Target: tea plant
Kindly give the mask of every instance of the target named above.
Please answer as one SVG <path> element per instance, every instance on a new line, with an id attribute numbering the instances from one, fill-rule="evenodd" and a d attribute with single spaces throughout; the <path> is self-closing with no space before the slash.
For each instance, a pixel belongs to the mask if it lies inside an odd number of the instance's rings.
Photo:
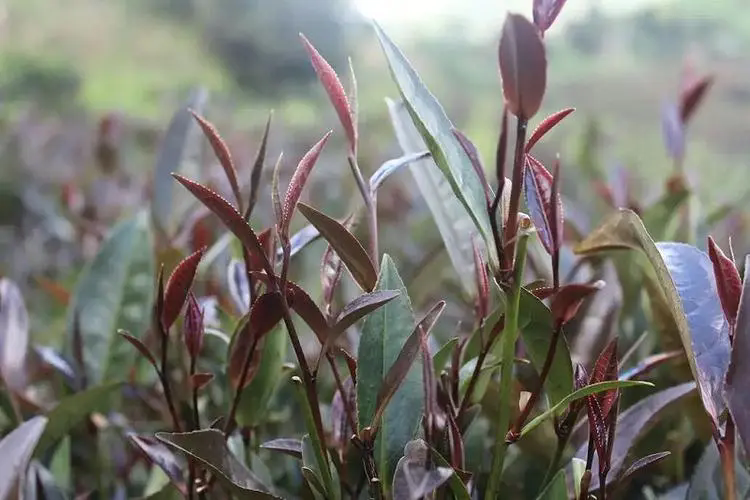
<path id="1" fill-rule="evenodd" d="M 504 104 L 491 183 L 473 141 L 455 128 L 401 51 L 377 24 L 374 28 L 401 96 L 387 105 L 403 156 L 386 162 L 367 179 L 359 164 L 356 80 L 347 92 L 334 70 L 303 35 L 301 41 L 339 119 L 347 142 L 346 159 L 361 196 L 361 206 L 340 220 L 300 200 L 332 132 L 328 132 L 300 159 L 285 191 L 281 189 L 279 157 L 270 182 L 273 224 L 263 229 L 255 222 L 271 124 L 269 119 L 249 176 L 239 171 L 218 131 L 202 114 L 203 96 L 197 95 L 171 122 L 155 172 L 151 217 L 141 212 L 114 227 L 72 291 L 63 356 L 52 349 L 29 348 L 27 311 L 17 286 L 8 279 L 0 281 L 0 362 L 2 411 L 12 429 L 1 442 L 0 496 L 59 497 L 86 495 L 209 498 L 457 498 L 603 499 L 638 492 L 631 484 L 636 475 L 675 459 L 708 427 L 716 448 L 707 449 L 689 486 L 682 471 L 646 485 L 695 498 L 744 498 L 750 486 L 743 460 L 750 438 L 750 399 L 742 387 L 750 377 L 750 299 L 732 250 L 726 254 L 709 235 L 708 254 L 685 242 L 654 242 L 653 236 L 692 240 L 697 232 L 683 169 L 686 125 L 710 84 L 710 79 L 695 79 L 665 113 L 665 133 L 676 171 L 663 198 L 645 208 L 628 194 L 623 203 L 605 183 L 597 185 L 612 214 L 587 236 L 566 216 L 560 159 L 548 170 L 533 149 L 574 110 L 566 109 L 547 117 L 528 133 L 543 101 L 547 77 L 544 35 L 563 7 L 564 0 L 536 0 L 533 21 L 511 13 L 503 25 L 498 54 Z M 457 305 L 440 299 L 418 314 L 394 259 L 379 246 L 378 193 L 393 173 L 408 167 L 438 227 L 464 297 Z M 198 130 L 204 134 L 225 174 L 230 200 L 200 182 L 186 151 L 190 134 Z M 641 439 L 676 407 L 685 408 L 686 445 Z M 320 294 L 294 280 L 306 277 L 295 263 L 319 237 L 327 243 L 320 268 Z M 193 213 L 212 215 L 229 232 L 207 247 L 189 248 Z M 464 307 L 469 323 L 441 345 L 431 335 L 447 306 Z M 675 373 L 670 386 L 643 381 L 667 362 Z M 219 313 L 212 315 L 208 295 L 219 296 Z M 310 224 L 294 233 L 298 213 Z M 227 280 L 216 280 L 215 268 L 222 268 Z M 696 391 L 704 411 L 694 412 Z M 234 258 L 222 263 L 227 247 Z M 622 304 L 611 297 L 621 289 Z M 712 480 L 718 466 L 722 481 Z"/>

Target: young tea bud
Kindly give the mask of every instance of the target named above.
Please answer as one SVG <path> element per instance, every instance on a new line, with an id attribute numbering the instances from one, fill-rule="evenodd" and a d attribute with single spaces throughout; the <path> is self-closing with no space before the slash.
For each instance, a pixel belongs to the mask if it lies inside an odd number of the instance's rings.
<path id="1" fill-rule="evenodd" d="M 204 312 L 200 307 L 194 294 L 190 293 L 188 298 L 183 327 L 184 333 L 184 342 L 191 359 L 197 358 L 201 349 L 204 333 Z"/>

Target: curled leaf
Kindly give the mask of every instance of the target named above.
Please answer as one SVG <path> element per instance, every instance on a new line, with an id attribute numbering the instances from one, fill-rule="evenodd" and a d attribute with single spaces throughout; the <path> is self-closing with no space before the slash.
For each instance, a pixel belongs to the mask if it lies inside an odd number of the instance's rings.
<path id="1" fill-rule="evenodd" d="M 505 99 L 509 111 L 521 119 L 528 120 L 536 114 L 540 107 L 545 92 L 547 63 L 544 45 L 540 36 L 539 30 L 523 16 L 516 14 L 509 14 L 504 22 L 499 48 L 499 63 Z"/>

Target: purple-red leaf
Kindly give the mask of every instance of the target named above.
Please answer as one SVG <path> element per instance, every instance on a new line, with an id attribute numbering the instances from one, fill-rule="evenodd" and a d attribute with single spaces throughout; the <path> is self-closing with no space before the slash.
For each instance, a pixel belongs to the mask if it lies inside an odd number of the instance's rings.
<path id="1" fill-rule="evenodd" d="M 201 308 L 194 294 L 191 292 L 189 295 L 183 324 L 184 338 L 184 342 L 189 355 L 191 359 L 196 359 L 199 355 L 202 346 L 204 334 L 204 312 Z"/>
<path id="2" fill-rule="evenodd" d="M 123 330 L 119 330 L 118 334 L 130 343 L 134 347 L 150 362 L 152 366 L 157 367 L 156 361 L 153 355 L 145 344 L 139 339 L 131 335 L 127 332 Z"/>
<path id="3" fill-rule="evenodd" d="M 484 168 L 480 158 L 478 150 L 471 140 L 459 130 L 454 128 L 452 132 L 467 155 L 478 178 L 484 190 L 486 202 L 489 207 L 492 203 L 493 196 L 486 177 Z"/>
<path id="4" fill-rule="evenodd" d="M 330 65 L 320 54 L 304 35 L 300 33 L 300 37 L 310 57 L 311 62 L 319 79 L 323 86 L 335 110 L 344 129 L 351 148 L 352 153 L 356 155 L 357 145 L 357 130 L 355 124 L 353 111 L 342 84 L 336 73 Z"/>
<path id="5" fill-rule="evenodd" d="M 551 254 L 554 249 L 552 234 L 553 227 L 550 223 L 550 216 L 554 216 L 557 221 L 555 225 L 559 242 L 563 224 L 559 221 L 563 214 L 560 195 L 556 196 L 557 206 L 553 212 L 552 205 L 553 187 L 554 179 L 550 172 L 535 158 L 529 154 L 525 155 L 526 166 L 524 180 L 524 188 L 531 218 L 537 230 L 541 242 L 546 250 Z"/>
<path id="6" fill-rule="evenodd" d="M 533 9 L 533 17 L 534 23 L 539 29 L 542 34 L 549 29 L 556 19 L 567 0 L 534 0 Z"/>
<path id="7" fill-rule="evenodd" d="M 566 108 L 551 115 L 544 119 L 535 129 L 527 141 L 525 147 L 525 152 L 529 153 L 539 140 L 543 137 L 562 120 L 575 110 L 575 108 Z"/>
<path id="8" fill-rule="evenodd" d="M 672 453 L 668 451 L 663 451 L 665 452 L 654 453 L 641 458 L 632 463 L 628 468 L 618 479 L 620 482 L 642 469 L 670 455 Z"/>
<path id="9" fill-rule="evenodd" d="M 728 257 L 724 253 L 711 236 L 708 236 L 708 254 L 711 261 L 716 282 L 719 299 L 725 316 L 730 326 L 730 333 L 733 332 L 737 319 L 737 315 L 742 289 L 742 282 L 738 271 L 733 261 Z"/>
<path id="10" fill-rule="evenodd" d="M 475 277 L 477 285 L 477 291 L 476 306 L 478 317 L 482 319 L 487 317 L 489 310 L 490 290 L 488 272 L 487 267 L 480 250 L 475 240 L 472 240 L 475 273 Z"/>
<path id="11" fill-rule="evenodd" d="M 186 490 L 185 477 L 184 473 L 186 466 L 182 457 L 174 454 L 168 447 L 149 436 L 142 436 L 131 434 L 127 437 L 140 452 L 144 456 L 152 463 L 162 469 L 171 482 L 181 493 L 185 494 Z"/>
<path id="12" fill-rule="evenodd" d="M 617 351 L 617 339 L 615 336 L 602 351 L 596 361 L 589 379 L 589 384 L 613 380 L 617 380 L 617 368 L 618 364 Z M 600 408 L 602 413 L 602 417 L 606 419 L 617 395 L 617 390 L 613 389 L 599 393 L 595 397 L 600 403 Z"/>
<path id="13" fill-rule="evenodd" d="M 299 210 L 320 233 L 334 248 L 358 284 L 366 291 L 373 291 L 377 280 L 377 273 L 369 256 L 357 239 L 348 231 L 344 225 L 311 207 L 300 202 Z"/>
<path id="14" fill-rule="evenodd" d="M 604 285 L 604 281 L 598 281 L 593 284 L 571 284 L 562 286 L 555 294 L 551 302 L 550 309 L 554 319 L 560 324 L 563 325 L 572 319 L 579 309 L 584 300 L 594 293 L 601 289 Z"/>
<path id="15" fill-rule="evenodd" d="M 197 390 L 201 390 L 203 388 L 214 379 L 214 373 L 200 372 L 191 375 L 191 386 Z"/>
<path id="16" fill-rule="evenodd" d="M 172 175 L 177 180 L 185 187 L 200 201 L 219 218 L 232 233 L 236 236 L 251 255 L 254 254 L 258 256 L 262 259 L 266 272 L 273 273 L 273 270 L 264 253 L 263 248 L 256 234 L 240 213 L 228 202 L 222 197 L 216 193 L 202 185 L 177 174 Z"/>
<path id="17" fill-rule="evenodd" d="M 745 275 L 738 313 L 733 345 L 731 351 L 731 357 L 724 386 L 724 391 L 727 404 L 735 423 L 738 434 L 746 450 L 750 450 L 750 393 L 747 389 L 747 382 L 750 378 L 750 271 L 750 254 L 745 259 Z"/>
<path id="18" fill-rule="evenodd" d="M 210 143 L 214 152 L 222 167 L 228 180 L 237 203 L 241 205 L 241 194 L 238 183 L 236 170 L 229 149 L 212 123 L 211 123 L 192 110 L 191 113 L 200 126 L 204 134 Z"/>
<path id="19" fill-rule="evenodd" d="M 198 265 L 206 249 L 202 248 L 201 249 L 182 260 L 176 267 L 172 273 L 166 285 L 164 297 L 164 306 L 162 320 L 164 324 L 164 328 L 169 329 L 176 319 L 180 312 L 185 302 L 193 282 Z"/>
<path id="20" fill-rule="evenodd" d="M 686 124 L 694 113 L 714 79 L 712 75 L 708 75 L 701 78 L 693 80 L 691 83 L 685 86 L 680 95 L 679 112 L 682 123 Z"/>
<path id="21" fill-rule="evenodd" d="M 545 48 L 538 29 L 523 16 L 516 14 L 509 14 L 504 24 L 499 47 L 499 63 L 505 99 L 509 111 L 521 119 L 528 120 L 536 114 L 540 107 L 545 92 L 546 82 L 546 59 Z"/>
<path id="22" fill-rule="evenodd" d="M 637 378 L 652 370 L 658 366 L 670 360 L 680 358 L 683 356 L 684 350 L 679 350 L 651 355 L 642 360 L 635 366 L 627 370 L 621 372 L 619 376 L 619 380 L 629 380 Z"/>
<path id="23" fill-rule="evenodd" d="M 249 381 L 246 373 L 243 381 L 243 371 L 247 370 L 248 361 L 255 353 L 258 342 L 281 320 L 283 312 L 281 297 L 277 292 L 269 292 L 259 297 L 253 304 L 249 313 L 246 325 L 236 333 L 239 337 L 234 340 L 228 368 L 228 375 L 234 387 L 244 387 Z"/>
<path id="24" fill-rule="evenodd" d="M 386 374 L 377 395 L 376 407 L 371 426 L 375 433 L 379 425 L 382 417 L 389 402 L 406 376 L 420 352 L 421 338 L 427 336 L 445 307 L 445 302 L 441 301 L 436 304 L 430 310 L 416 326 L 404 344 L 396 359 Z"/>
<path id="25" fill-rule="evenodd" d="M 266 123 L 263 136 L 251 170 L 250 187 L 249 201 L 243 218 L 247 221 L 250 217 L 257 202 L 257 196 L 260 185 L 260 181 L 266 156 L 267 146 L 272 117 L 272 113 L 270 113 Z"/>
<path id="26" fill-rule="evenodd" d="M 283 214 L 280 230 L 282 238 L 287 238 L 291 219 L 307 180 L 323 148 L 331 135 L 330 131 L 306 153 L 300 161 L 294 173 L 287 189 L 283 204 Z"/>

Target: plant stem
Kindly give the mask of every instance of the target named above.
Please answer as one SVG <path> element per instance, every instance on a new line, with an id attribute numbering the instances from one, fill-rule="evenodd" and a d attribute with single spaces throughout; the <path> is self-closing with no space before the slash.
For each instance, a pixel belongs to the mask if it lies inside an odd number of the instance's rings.
<path id="1" fill-rule="evenodd" d="M 377 273 L 379 264 L 379 249 L 377 225 L 377 209 L 376 196 L 371 192 L 367 183 L 364 179 L 356 158 L 352 152 L 348 156 L 348 163 L 352 172 L 365 205 L 368 220 L 369 244 L 369 254 Z"/>
<path id="2" fill-rule="evenodd" d="M 250 368 L 255 350 L 257 347 L 258 339 L 256 335 L 253 339 L 251 346 L 243 362 L 239 382 L 234 395 L 224 426 L 225 439 L 228 439 L 230 432 L 233 428 L 233 422 L 240 402 L 244 387 L 246 378 Z"/>
<path id="3" fill-rule="evenodd" d="M 480 352 L 463 398 L 461 402 L 458 414 L 460 416 L 468 407 L 472 397 L 474 389 L 480 375 L 482 366 L 495 340 L 505 325 L 502 317 L 494 326 L 489 336 L 488 340 Z"/>
<path id="4" fill-rule="evenodd" d="M 335 362 L 333 355 L 327 351 L 326 356 L 328 360 L 338 389 L 341 395 L 345 414 L 349 426 L 353 433 L 357 431 L 356 421 L 354 417 L 354 412 L 352 408 L 342 380 Z"/>
<path id="5" fill-rule="evenodd" d="M 513 381 L 513 360 L 515 353 L 515 346 L 518 335 L 518 326 L 521 284 L 524 272 L 529 234 L 524 232 L 519 235 L 516 260 L 514 270 L 514 277 L 509 300 L 507 306 L 506 317 L 502 341 L 503 343 L 501 372 L 500 407 L 497 423 L 492 465 L 488 484 L 485 495 L 485 500 L 491 500 L 497 497 L 502 475 L 504 459 L 508 444 L 505 439 L 510 421 L 510 398 Z"/>
<path id="6" fill-rule="evenodd" d="M 524 149 L 528 120 L 519 117 L 517 121 L 516 138 L 513 169 L 512 186 L 510 196 L 508 219 L 505 229 L 505 262 L 511 265 L 515 252 L 514 243 L 518 229 L 518 215 L 522 188 L 524 177 Z"/>
<path id="7" fill-rule="evenodd" d="M 731 415 L 729 413 L 726 424 L 726 429 L 724 437 L 717 443 L 719 448 L 723 473 L 725 484 L 725 500 L 734 500 L 737 498 L 735 474 L 735 426 Z"/>
<path id="8" fill-rule="evenodd" d="M 173 398 L 167 373 L 167 358 L 169 341 L 168 332 L 162 328 L 161 331 L 161 366 L 158 375 L 162 385 L 165 399 L 173 421 L 173 425 L 176 432 L 182 432 L 179 418 L 178 418 Z"/>
<path id="9" fill-rule="evenodd" d="M 517 439 L 523 426 L 540 395 L 549 372 L 556 352 L 556 349 L 562 326 L 563 325 L 559 324 L 554 328 L 553 332 L 543 366 L 541 371 L 538 385 L 532 393 L 509 433 L 513 442 Z"/>

